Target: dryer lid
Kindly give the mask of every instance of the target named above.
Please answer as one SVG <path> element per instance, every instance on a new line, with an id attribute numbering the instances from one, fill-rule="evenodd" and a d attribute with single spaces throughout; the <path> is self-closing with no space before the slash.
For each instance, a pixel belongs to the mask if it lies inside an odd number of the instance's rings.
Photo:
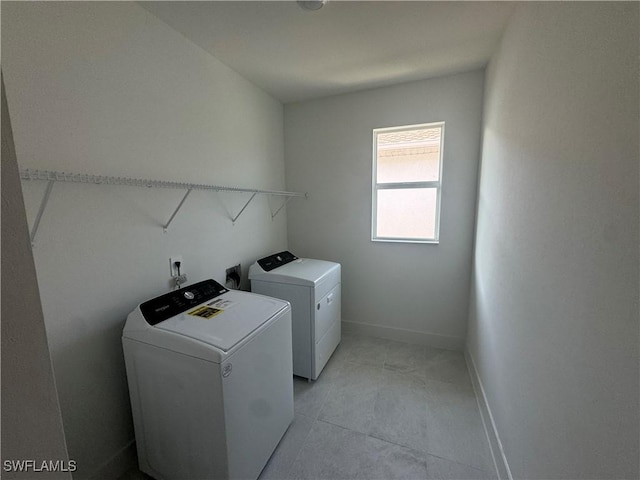
<path id="1" fill-rule="evenodd" d="M 155 328 L 201 341 L 227 352 L 258 329 L 269 320 L 288 308 L 288 303 L 284 301 L 246 292 L 240 292 L 232 290 L 157 324 Z"/>
<path id="2" fill-rule="evenodd" d="M 280 283 L 299 285 L 314 287 L 326 277 L 336 270 L 340 269 L 340 264 L 328 261 L 313 259 L 299 258 L 284 265 L 269 271 L 264 271 L 257 263 L 252 266 L 249 273 L 249 279 Z"/>

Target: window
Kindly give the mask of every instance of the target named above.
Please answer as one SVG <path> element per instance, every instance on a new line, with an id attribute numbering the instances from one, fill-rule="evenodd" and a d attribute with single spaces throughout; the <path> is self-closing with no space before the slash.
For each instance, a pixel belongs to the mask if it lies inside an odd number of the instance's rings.
<path id="1" fill-rule="evenodd" d="M 444 130 L 444 122 L 378 129 L 373 130 L 373 178 L 372 201 L 372 241 L 428 243 L 438 243 L 439 233 L 439 218 L 441 191 Z"/>

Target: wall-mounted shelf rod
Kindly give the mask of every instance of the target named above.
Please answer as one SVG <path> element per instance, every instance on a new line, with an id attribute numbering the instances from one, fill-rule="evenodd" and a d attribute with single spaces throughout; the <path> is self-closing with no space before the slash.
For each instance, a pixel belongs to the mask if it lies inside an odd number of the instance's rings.
<path id="1" fill-rule="evenodd" d="M 20 173 L 21 179 L 47 181 L 48 183 L 31 235 L 32 244 L 35 238 L 40 221 L 46 207 L 51 191 L 54 182 L 64 182 L 107 185 L 117 185 L 154 188 L 183 189 L 187 191 L 167 223 L 162 227 L 166 231 L 192 190 L 207 190 L 219 192 L 246 193 L 252 193 L 251 197 L 235 217 L 230 215 L 233 224 L 237 220 L 257 194 L 286 197 L 285 204 L 293 197 L 307 197 L 307 193 L 271 190 L 253 189 L 216 185 L 166 181 L 109 176 L 70 173 L 57 171 L 26 169 L 22 169 Z M 280 211 L 281 207 L 276 213 L 272 215 L 272 219 Z"/>
<path id="2" fill-rule="evenodd" d="M 291 197 L 307 197 L 307 193 L 284 191 L 253 189 L 205 184 L 151 180 L 121 177 L 80 174 L 43 170 L 22 169 L 20 173 L 22 180 L 39 180 L 61 182 L 86 183 L 97 184 L 120 185 L 154 188 L 167 188 L 182 189 L 205 190 L 252 193 Z"/>

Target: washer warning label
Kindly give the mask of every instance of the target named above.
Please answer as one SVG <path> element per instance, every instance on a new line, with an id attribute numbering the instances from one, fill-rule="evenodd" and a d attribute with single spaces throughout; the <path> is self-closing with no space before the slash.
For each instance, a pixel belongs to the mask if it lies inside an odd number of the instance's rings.
<path id="1" fill-rule="evenodd" d="M 188 313 L 190 315 L 200 317 L 205 319 L 209 319 L 223 312 L 223 310 L 215 308 L 208 306 L 202 306 Z"/>

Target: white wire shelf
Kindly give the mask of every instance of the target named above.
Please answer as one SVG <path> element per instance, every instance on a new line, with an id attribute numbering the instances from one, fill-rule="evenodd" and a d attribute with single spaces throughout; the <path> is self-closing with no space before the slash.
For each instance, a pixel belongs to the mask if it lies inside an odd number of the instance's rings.
<path id="1" fill-rule="evenodd" d="M 192 190 L 205 190 L 218 192 L 247 193 L 253 194 L 235 216 L 229 214 L 230 219 L 234 225 L 256 195 L 264 195 L 285 197 L 285 202 L 274 212 L 270 205 L 272 220 L 293 197 L 308 197 L 307 193 L 274 190 L 252 189 L 228 186 L 155 180 L 125 177 L 107 176 L 32 169 L 21 169 L 20 174 L 21 179 L 31 181 L 44 181 L 48 182 L 44 195 L 31 232 L 31 240 L 33 244 L 54 183 L 59 182 L 64 182 L 103 185 L 116 185 L 137 187 L 179 189 L 187 191 L 168 221 L 163 227 L 165 233 Z"/>

